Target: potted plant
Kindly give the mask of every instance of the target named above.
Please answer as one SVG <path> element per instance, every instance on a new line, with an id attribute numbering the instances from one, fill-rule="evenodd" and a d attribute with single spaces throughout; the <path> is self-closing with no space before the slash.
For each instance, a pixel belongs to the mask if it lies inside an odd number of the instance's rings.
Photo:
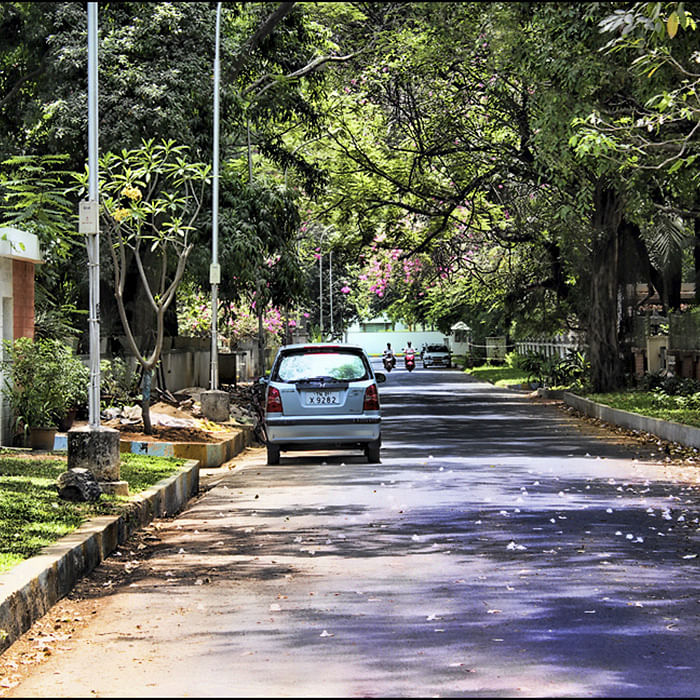
<path id="1" fill-rule="evenodd" d="M 59 340 L 20 338 L 13 342 L 5 341 L 2 363 L 3 377 L 2 392 L 7 399 L 15 419 L 15 424 L 18 433 L 29 437 L 29 447 L 48 449 L 53 448 L 53 440 L 59 423 L 73 406 L 86 397 L 89 371 L 73 353 L 70 347 Z"/>
<path id="2" fill-rule="evenodd" d="M 64 399 L 58 424 L 59 430 L 64 432 L 70 429 L 80 408 L 87 405 L 90 371 L 74 353 L 69 345 L 64 344 L 56 347 L 57 359 L 61 368 L 61 373 L 59 378 L 60 390 Z"/>

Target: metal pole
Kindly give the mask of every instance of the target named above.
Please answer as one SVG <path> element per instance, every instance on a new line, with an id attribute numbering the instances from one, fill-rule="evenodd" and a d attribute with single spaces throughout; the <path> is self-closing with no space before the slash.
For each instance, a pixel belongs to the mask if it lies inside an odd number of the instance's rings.
<path id="1" fill-rule="evenodd" d="M 320 250 L 319 261 L 319 314 L 320 336 L 320 340 L 323 340 L 323 295 L 322 272 L 322 259 L 323 255 L 322 250 L 322 243 L 319 252 Z"/>
<path id="2" fill-rule="evenodd" d="M 88 200 L 95 205 L 96 222 L 93 233 L 88 233 L 86 239 L 89 276 L 89 351 L 90 383 L 88 397 L 88 406 L 89 428 L 96 428 L 100 427 L 100 339 L 99 316 L 99 215 L 97 210 L 99 205 L 98 160 L 98 2 L 88 2 L 88 160 L 89 178 Z"/>
<path id="3" fill-rule="evenodd" d="M 220 30 L 221 2 L 217 2 L 214 74 L 213 138 L 213 166 L 212 189 L 212 262 L 210 268 L 211 298 L 211 331 L 210 390 L 217 390 L 219 379 L 218 356 L 218 286 L 220 282 L 220 267 L 218 261 L 218 222 L 219 190 L 219 88 L 220 76 Z"/>
<path id="4" fill-rule="evenodd" d="M 333 307 L 333 284 L 332 261 L 332 248 L 329 253 L 329 288 L 330 310 L 330 329 L 331 339 L 333 338 L 334 332 Z"/>

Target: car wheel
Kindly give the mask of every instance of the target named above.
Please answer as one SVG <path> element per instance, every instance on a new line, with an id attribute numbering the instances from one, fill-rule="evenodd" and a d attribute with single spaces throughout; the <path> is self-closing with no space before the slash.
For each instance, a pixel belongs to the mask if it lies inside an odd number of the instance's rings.
<path id="1" fill-rule="evenodd" d="M 267 444 L 267 465 L 278 465 L 280 462 L 280 449 L 278 446 Z"/>
<path id="2" fill-rule="evenodd" d="M 368 463 L 380 463 L 380 441 L 375 441 L 367 444 L 364 450 Z"/>

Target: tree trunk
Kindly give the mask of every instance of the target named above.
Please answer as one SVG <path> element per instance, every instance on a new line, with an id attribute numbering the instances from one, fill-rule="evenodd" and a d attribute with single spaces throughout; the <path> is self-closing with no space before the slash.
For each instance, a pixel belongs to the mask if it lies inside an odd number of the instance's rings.
<path id="1" fill-rule="evenodd" d="M 263 315 L 264 311 L 262 301 L 261 284 L 259 279 L 256 285 L 256 309 L 258 324 L 258 361 L 260 376 L 265 376 L 265 338 L 263 324 Z"/>
<path id="2" fill-rule="evenodd" d="M 144 368 L 142 382 L 142 417 L 144 428 L 144 433 L 148 435 L 153 434 L 153 430 L 150 415 L 151 392 L 152 380 L 152 370 Z"/>
<path id="3" fill-rule="evenodd" d="M 595 194 L 593 224 L 592 268 L 590 284 L 590 306 L 587 326 L 591 368 L 591 378 L 594 391 L 603 392 L 614 390 L 620 386 L 623 376 L 623 371 L 619 348 L 618 323 L 619 258 L 621 231 L 621 203 L 618 195 L 608 184 L 598 183 Z"/>
<path id="4" fill-rule="evenodd" d="M 665 307 L 666 312 L 671 311 L 679 311 L 681 304 L 682 270 L 681 253 L 680 251 L 672 257 L 667 266 L 664 277 L 667 297 Z"/>
<path id="5" fill-rule="evenodd" d="M 695 304 L 700 304 L 700 217 L 696 217 L 694 221 L 694 230 L 695 236 L 693 252 L 694 256 L 694 284 L 695 282 L 694 298 Z"/>
<path id="6" fill-rule="evenodd" d="M 652 285 L 658 294 L 659 298 L 662 302 L 666 297 L 665 286 L 666 282 L 663 273 L 652 264 L 647 247 L 642 238 L 641 232 L 638 226 L 625 221 L 622 226 L 624 232 L 632 242 L 639 258 L 648 284 Z"/>
<path id="7" fill-rule="evenodd" d="M 258 313 L 258 361 L 260 376 L 264 376 L 265 372 L 265 344 L 262 313 L 260 310 Z"/>

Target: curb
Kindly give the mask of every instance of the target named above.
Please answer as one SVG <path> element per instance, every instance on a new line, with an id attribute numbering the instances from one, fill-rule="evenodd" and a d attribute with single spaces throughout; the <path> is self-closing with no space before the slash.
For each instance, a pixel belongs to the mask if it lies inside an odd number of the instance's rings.
<path id="1" fill-rule="evenodd" d="M 226 433 L 226 438 L 216 443 L 206 443 L 151 441 L 135 441 L 119 440 L 119 446 L 120 452 L 166 457 L 172 457 L 199 461 L 201 468 L 218 467 L 238 454 L 253 443 L 253 428 L 245 426 L 234 432 Z M 63 433 L 58 433 L 55 438 L 53 450 L 58 451 L 67 451 L 67 435 Z"/>
<path id="2" fill-rule="evenodd" d="M 651 434 L 666 441 L 686 446 L 700 449 L 700 429 L 689 425 L 649 417 L 597 403 L 566 391 L 539 388 L 535 391 L 539 397 L 559 399 L 569 406 L 590 417 L 633 430 Z M 520 393 L 526 391 L 513 386 L 505 387 L 512 391 Z"/>
<path id="3" fill-rule="evenodd" d="M 253 440 L 253 429 L 245 429 L 235 433 L 231 433 L 228 438 L 217 443 L 200 443 L 129 441 L 120 440 L 120 452 L 128 452 L 155 456 L 197 460 L 202 468 L 218 467 L 238 454 L 246 447 L 251 445 Z"/>
<path id="4" fill-rule="evenodd" d="M 662 439 L 684 445 L 689 447 L 700 448 L 700 429 L 683 424 L 649 417 L 600 404 L 564 391 L 562 398 L 566 404 L 589 416 L 634 430 L 650 433 Z"/>
<path id="5" fill-rule="evenodd" d="M 80 578 L 87 574 L 129 538 L 131 534 L 154 519 L 179 512 L 199 490 L 199 462 L 190 459 L 178 472 L 137 495 L 127 504 L 124 513 L 114 516 L 99 516 L 86 522 L 77 529 L 0 576 L 0 653 L 9 647 L 58 601 L 69 592 Z"/>

